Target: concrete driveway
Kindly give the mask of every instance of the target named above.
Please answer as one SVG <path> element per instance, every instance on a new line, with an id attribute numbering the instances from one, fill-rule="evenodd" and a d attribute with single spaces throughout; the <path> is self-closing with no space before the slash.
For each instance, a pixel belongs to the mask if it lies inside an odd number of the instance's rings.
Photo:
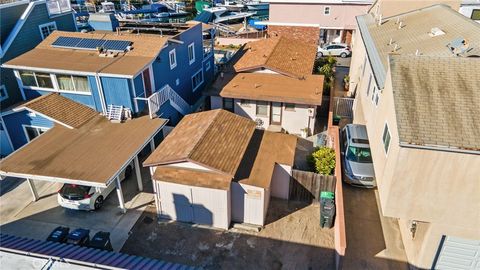
<path id="1" fill-rule="evenodd" d="M 106 231 L 111 233 L 111 239 L 114 250 L 119 250 L 127 238 L 130 230 L 147 206 L 153 202 L 152 187 L 148 170 L 142 168 L 142 176 L 144 184 L 144 192 L 138 192 L 135 174 L 121 182 L 127 209 L 127 214 L 121 214 L 115 190 L 108 196 L 100 210 L 91 212 L 66 209 L 57 204 L 57 192 L 63 184 L 41 181 L 34 181 L 38 191 L 40 198 L 37 202 L 32 202 L 32 196 L 27 182 L 23 179 L 7 178 L 0 181 L 0 233 L 36 239 L 45 240 L 52 230 L 58 226 L 65 226 L 73 230 L 77 228 L 89 229 L 91 237 L 98 231 Z"/>
<path id="2" fill-rule="evenodd" d="M 409 269 L 404 249 L 396 219 L 384 217 L 379 214 L 379 209 L 377 201 L 376 189 L 365 189 L 353 187 L 343 183 L 344 206 L 347 243 L 347 248 L 343 264 L 343 269 L 390 269 L 394 270 Z"/>

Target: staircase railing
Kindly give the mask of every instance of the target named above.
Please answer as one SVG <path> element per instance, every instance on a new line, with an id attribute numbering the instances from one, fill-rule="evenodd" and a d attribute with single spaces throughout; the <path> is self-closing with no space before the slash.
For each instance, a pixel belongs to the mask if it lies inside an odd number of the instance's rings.
<path id="1" fill-rule="evenodd" d="M 170 104 L 178 111 L 184 115 L 188 114 L 191 110 L 191 106 L 179 95 L 168 85 L 166 85 L 159 91 L 154 93 L 147 98 L 143 98 L 137 97 L 136 100 L 145 100 L 148 106 L 150 119 L 151 118 L 157 117 L 157 113 L 165 102 L 170 101 Z"/>

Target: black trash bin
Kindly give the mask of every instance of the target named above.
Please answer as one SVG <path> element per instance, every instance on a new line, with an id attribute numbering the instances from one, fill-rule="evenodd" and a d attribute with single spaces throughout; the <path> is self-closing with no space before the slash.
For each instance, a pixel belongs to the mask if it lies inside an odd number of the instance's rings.
<path id="1" fill-rule="evenodd" d="M 335 212 L 335 207 L 334 192 L 322 191 L 320 195 L 320 224 L 322 228 L 331 228 L 333 227 Z"/>
<path id="2" fill-rule="evenodd" d="M 69 233 L 68 237 L 67 238 L 67 243 L 82 246 L 88 246 L 89 244 L 90 239 L 89 234 L 90 231 L 86 229 L 78 228 Z"/>
<path id="3" fill-rule="evenodd" d="M 57 242 L 60 243 L 64 243 L 67 241 L 67 237 L 70 229 L 68 227 L 64 227 L 60 226 L 56 228 L 50 233 L 50 234 L 47 239 L 47 241 Z"/>
<path id="4" fill-rule="evenodd" d="M 90 241 L 89 247 L 103 250 L 112 251 L 114 251 L 113 250 L 110 239 L 110 233 L 108 232 L 104 232 L 100 231 L 95 234 Z"/>

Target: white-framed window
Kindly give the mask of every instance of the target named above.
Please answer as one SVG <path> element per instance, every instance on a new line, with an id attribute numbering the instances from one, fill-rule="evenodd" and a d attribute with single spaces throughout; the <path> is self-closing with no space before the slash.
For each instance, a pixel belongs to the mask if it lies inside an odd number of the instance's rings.
<path id="1" fill-rule="evenodd" d="M 295 111 L 295 104 L 291 103 L 285 103 L 284 106 L 285 106 L 285 110 L 288 111 Z"/>
<path id="2" fill-rule="evenodd" d="M 371 83 L 372 79 L 372 75 L 370 73 L 367 89 L 366 95 L 368 98 L 370 91 Z"/>
<path id="3" fill-rule="evenodd" d="M 211 66 L 210 62 L 206 62 L 205 69 L 206 71 L 210 70 Z"/>
<path id="4" fill-rule="evenodd" d="M 189 64 L 191 64 L 195 62 L 195 53 L 194 44 L 192 41 L 192 43 L 188 45 L 188 52 Z"/>
<path id="5" fill-rule="evenodd" d="M 329 7 L 331 6 L 325 6 L 324 9 L 324 15 L 330 15 L 331 8 Z"/>
<path id="6" fill-rule="evenodd" d="M 389 146 L 391 140 L 391 136 L 389 130 L 388 125 L 386 122 L 384 128 L 383 132 L 382 139 L 384 147 L 385 153 L 388 154 Z"/>
<path id="7" fill-rule="evenodd" d="M 54 89 L 53 82 L 51 77 L 49 73 L 27 71 L 21 70 L 23 71 L 19 71 L 21 80 L 23 85 L 23 86 L 30 87 L 35 87 L 49 89 Z"/>
<path id="8" fill-rule="evenodd" d="M 268 102 L 264 101 L 257 101 L 256 104 L 256 115 L 259 116 L 268 116 Z"/>
<path id="9" fill-rule="evenodd" d="M 196 91 L 201 85 L 203 82 L 203 69 L 200 69 L 199 71 L 192 76 L 192 91 Z"/>
<path id="10" fill-rule="evenodd" d="M 59 90 L 68 91 L 87 93 L 91 93 L 91 90 L 87 75 L 85 76 L 70 75 L 64 74 L 56 74 L 56 78 L 59 89 Z"/>
<path id="11" fill-rule="evenodd" d="M 169 52 L 169 57 L 170 69 L 172 69 L 176 67 L 177 65 L 176 57 L 176 53 L 175 49 L 174 49 Z"/>
<path id="12" fill-rule="evenodd" d="M 8 93 L 6 89 L 5 85 L 0 85 L 0 101 L 2 101 L 8 98 Z"/>
<path id="13" fill-rule="evenodd" d="M 51 22 L 47 23 L 44 24 L 40 25 L 39 24 L 39 29 L 41 34 L 42 40 L 46 38 L 48 36 L 54 31 L 57 30 L 56 22 Z"/>
<path id="14" fill-rule="evenodd" d="M 48 129 L 49 128 L 41 127 L 37 126 L 23 125 L 25 136 L 29 142 L 36 138 L 47 131 Z"/>
<path id="15" fill-rule="evenodd" d="M 243 107 L 250 107 L 250 100 L 244 99 L 240 99 L 240 105 Z"/>

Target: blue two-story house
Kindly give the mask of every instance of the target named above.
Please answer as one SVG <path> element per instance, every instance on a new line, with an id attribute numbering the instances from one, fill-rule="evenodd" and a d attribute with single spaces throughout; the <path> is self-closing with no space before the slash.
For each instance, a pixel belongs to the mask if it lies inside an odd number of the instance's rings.
<path id="1" fill-rule="evenodd" d="M 78 33 L 56 31 L 51 34 L 34 49 L 3 64 L 2 68 L 13 69 L 23 100 L 29 100 L 53 92 L 59 93 L 63 96 L 88 106 L 112 119 L 120 109 L 124 114 L 134 117 L 145 114 L 168 119 L 173 126 L 185 115 L 196 109 L 202 97 L 201 92 L 205 85 L 213 79 L 213 43 L 206 44 L 204 49 L 202 24 L 194 22 L 184 24 L 170 25 L 166 26 L 161 34 L 142 33 L 138 31 L 124 30 L 116 32 L 103 32 Z M 55 122 L 46 116 L 30 111 L 24 107 L 19 106 L 2 113 L 6 129 L 14 149 L 21 147 L 53 126 Z"/>
<path id="2" fill-rule="evenodd" d="M 24 0 L 7 2 L 0 4 L 0 63 L 4 63 L 32 49 L 37 45 L 55 30 L 70 31 L 76 31 L 76 25 L 74 16 L 70 6 L 69 0 L 40 0 L 36 1 Z M 16 79 L 12 70 L 0 68 L 0 107 L 2 111 L 14 104 L 22 100 Z M 14 149 L 11 143 L 1 116 L 0 114 L 0 156 L 5 156 Z"/>

